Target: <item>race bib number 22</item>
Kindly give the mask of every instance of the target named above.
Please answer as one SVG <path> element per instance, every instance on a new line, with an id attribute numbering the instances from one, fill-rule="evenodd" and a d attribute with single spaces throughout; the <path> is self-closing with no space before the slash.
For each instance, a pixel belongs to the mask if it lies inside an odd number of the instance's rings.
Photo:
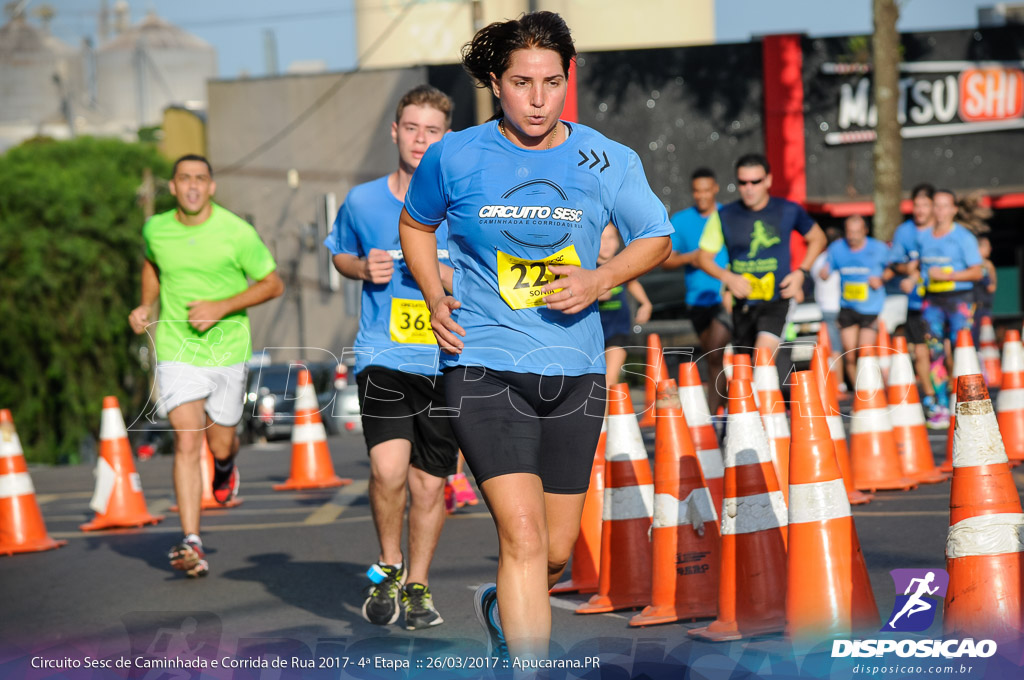
<path id="1" fill-rule="evenodd" d="M 549 265 L 582 265 L 574 245 L 570 245 L 541 260 L 531 260 L 515 257 L 498 250 L 497 254 L 498 282 L 501 296 L 512 309 L 523 309 L 544 306 L 545 300 L 541 288 L 557 277 L 548 269 Z"/>

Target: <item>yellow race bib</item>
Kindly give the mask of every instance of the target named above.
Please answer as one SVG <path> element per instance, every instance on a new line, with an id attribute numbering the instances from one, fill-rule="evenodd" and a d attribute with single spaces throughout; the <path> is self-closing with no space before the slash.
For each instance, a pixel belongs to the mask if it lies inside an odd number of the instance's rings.
<path id="1" fill-rule="evenodd" d="M 542 287 L 557 277 L 548 270 L 548 265 L 582 265 L 574 245 L 570 245 L 541 260 L 530 260 L 515 257 L 497 250 L 497 270 L 500 295 L 513 310 L 526 309 L 545 305 Z"/>
<path id="2" fill-rule="evenodd" d="M 430 325 L 430 314 L 426 304 L 423 300 L 404 299 L 393 298 L 391 302 L 390 327 L 390 336 L 393 341 L 400 343 L 437 344 L 436 339 Z"/>
<path id="3" fill-rule="evenodd" d="M 774 298 L 775 282 L 775 276 L 774 272 L 770 272 L 759 278 L 749 273 L 743 273 L 742 276 L 751 284 L 751 290 L 747 300 L 753 300 L 768 301 Z"/>
<path id="4" fill-rule="evenodd" d="M 932 293 L 938 293 L 954 291 L 956 286 L 956 281 L 933 281 L 929 279 L 927 287 L 927 292 Z M 950 266 L 946 266 L 939 268 L 945 273 L 952 273 L 954 269 Z"/>
<path id="5" fill-rule="evenodd" d="M 868 283 L 864 282 L 846 282 L 843 287 L 843 299 L 852 302 L 864 302 L 868 300 L 869 288 Z"/>

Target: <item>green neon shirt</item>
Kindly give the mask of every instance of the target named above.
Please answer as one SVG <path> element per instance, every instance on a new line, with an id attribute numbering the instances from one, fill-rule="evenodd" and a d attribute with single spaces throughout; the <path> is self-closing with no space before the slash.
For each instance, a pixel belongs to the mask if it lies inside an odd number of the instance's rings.
<path id="1" fill-rule="evenodd" d="M 194 301 L 214 301 L 232 297 L 246 290 L 250 285 L 248 279 L 261 280 L 277 269 L 273 257 L 252 226 L 226 209 L 213 203 L 211 217 L 201 225 L 185 226 L 178 221 L 174 210 L 155 215 L 144 225 L 145 256 L 157 267 L 160 281 L 160 318 L 156 328 L 155 345 L 157 360 L 183 362 L 198 366 L 229 366 L 251 359 L 250 321 L 245 310 L 227 315 L 207 331 L 200 333 L 188 323 L 188 303 Z"/>

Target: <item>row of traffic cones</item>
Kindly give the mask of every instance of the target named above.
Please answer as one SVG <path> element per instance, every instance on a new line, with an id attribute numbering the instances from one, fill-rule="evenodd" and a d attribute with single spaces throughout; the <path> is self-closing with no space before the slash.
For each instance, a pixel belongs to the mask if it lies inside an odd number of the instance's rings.
<path id="1" fill-rule="evenodd" d="M 89 531 L 156 524 L 165 518 L 148 512 L 139 474 L 136 469 L 122 414 L 116 396 L 104 397 L 101 419 L 99 456 L 95 472 L 96 481 L 90 507 L 96 514 L 92 520 L 80 526 L 81 531 Z M 10 411 L 0 409 L 0 554 L 48 550 L 65 544 L 48 537 Z M 353 481 L 336 477 L 329 453 L 316 395 L 308 371 L 303 368 L 299 373 L 292 443 L 291 473 L 286 483 L 274 486 L 275 490 L 293 490 L 338 487 Z M 212 484 L 214 459 L 204 438 L 201 457 L 201 469 L 203 494 L 201 504 L 203 510 L 237 506 L 243 501 L 238 497 L 222 505 L 213 497 Z"/>

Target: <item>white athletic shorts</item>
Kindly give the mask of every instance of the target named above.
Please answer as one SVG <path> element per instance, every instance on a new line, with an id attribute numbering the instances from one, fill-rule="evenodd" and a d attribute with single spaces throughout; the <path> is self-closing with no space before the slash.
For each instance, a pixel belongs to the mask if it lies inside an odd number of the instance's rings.
<path id="1" fill-rule="evenodd" d="M 157 363 L 157 378 L 159 397 L 156 407 L 159 412 L 169 412 L 180 405 L 197 400 L 205 400 L 205 411 L 214 423 L 232 428 L 241 420 L 248 367 L 245 362 L 223 367 L 199 367 L 187 363 L 167 361 Z"/>

